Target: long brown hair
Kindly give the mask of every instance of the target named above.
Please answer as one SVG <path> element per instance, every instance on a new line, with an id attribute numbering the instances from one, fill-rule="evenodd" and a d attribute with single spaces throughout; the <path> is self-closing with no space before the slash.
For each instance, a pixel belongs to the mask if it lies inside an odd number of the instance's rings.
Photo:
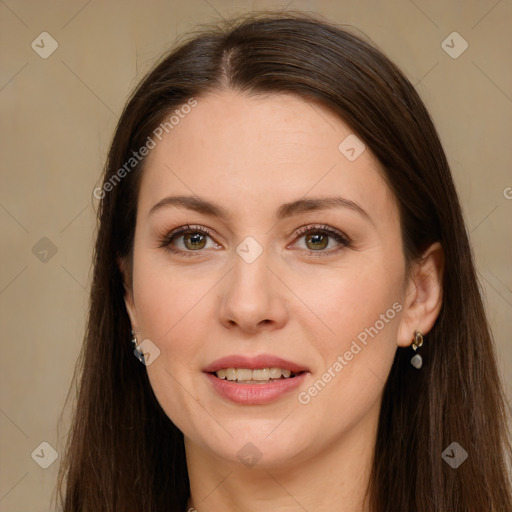
<path id="1" fill-rule="evenodd" d="M 131 268 L 139 183 L 145 159 L 141 158 L 120 180 L 118 171 L 139 150 L 171 111 L 202 95 L 227 88 L 250 93 L 294 93 L 303 98 L 321 102 L 347 123 L 379 160 L 399 205 L 404 255 L 409 263 L 418 258 L 429 244 L 439 240 L 444 250 L 443 305 L 439 316 L 422 349 L 425 364 L 420 372 L 410 366 L 411 349 L 399 347 L 384 391 L 369 489 L 370 508 L 376 512 L 508 512 L 512 509 L 511 486 L 507 471 L 511 453 L 507 429 L 506 403 L 496 363 L 495 351 L 479 290 L 470 245 L 447 160 L 430 116 L 414 88 L 394 64 L 364 39 L 321 18 L 299 13 L 275 14 L 266 13 L 203 29 L 170 53 L 141 81 L 122 112 L 108 155 L 98 213 L 99 226 L 96 241 L 88 323 L 78 369 L 79 383 L 73 421 L 57 488 L 64 512 L 184 511 L 189 491 L 183 436 L 160 407 L 154 395 L 144 366 L 135 358 L 130 340 L 130 324 L 124 302 L 124 284 L 118 261 Z M 455 470 L 442 459 L 442 452 L 454 441 L 467 451 L 468 459 Z"/>

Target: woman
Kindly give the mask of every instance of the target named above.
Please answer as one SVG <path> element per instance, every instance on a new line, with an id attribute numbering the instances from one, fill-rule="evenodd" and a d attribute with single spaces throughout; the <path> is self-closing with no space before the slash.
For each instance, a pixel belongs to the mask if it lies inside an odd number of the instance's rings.
<path id="1" fill-rule="evenodd" d="M 304 15 L 260 15 L 200 33 L 165 57 L 141 82 L 123 111 L 110 150 L 103 183 L 93 194 L 101 200 L 88 328 L 84 345 L 76 413 L 61 474 L 64 511 L 198 511 L 323 510 L 389 512 L 510 511 L 512 502 L 507 466 L 510 460 L 504 397 L 461 211 L 444 152 L 428 113 L 410 83 L 387 58 L 362 39 L 325 21 Z"/>

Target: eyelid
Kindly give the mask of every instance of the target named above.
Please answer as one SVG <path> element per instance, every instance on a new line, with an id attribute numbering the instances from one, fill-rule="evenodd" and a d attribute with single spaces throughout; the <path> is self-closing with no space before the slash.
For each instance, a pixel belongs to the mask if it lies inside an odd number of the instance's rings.
<path id="1" fill-rule="evenodd" d="M 335 235 L 343 239 L 348 243 L 352 241 L 346 234 L 339 230 L 328 225 L 324 224 L 307 224 L 296 229 L 293 236 L 301 236 L 310 232 L 324 232 L 331 235 Z"/>
<path id="2" fill-rule="evenodd" d="M 196 231 L 201 232 L 210 236 L 213 234 L 213 231 L 203 225 L 185 224 L 174 229 L 164 236 L 164 238 L 170 240 L 177 235 L 188 232 L 194 232 Z"/>

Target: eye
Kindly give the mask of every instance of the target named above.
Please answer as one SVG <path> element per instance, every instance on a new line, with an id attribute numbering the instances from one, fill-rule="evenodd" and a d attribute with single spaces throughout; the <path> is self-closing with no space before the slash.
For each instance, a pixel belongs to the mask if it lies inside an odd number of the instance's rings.
<path id="1" fill-rule="evenodd" d="M 215 242 L 209 229 L 202 226 L 194 226 L 186 225 L 178 228 L 161 238 L 160 246 L 171 252 L 181 254 L 187 256 L 199 256 L 203 250 L 210 249 L 219 249 L 222 247 Z M 346 247 L 350 246 L 351 242 L 350 238 L 338 230 L 326 225 L 312 225 L 299 228 L 294 234 L 297 240 L 304 239 L 303 245 L 299 249 L 316 256 L 331 255 Z M 296 242 L 291 246 L 287 246 L 292 249 Z"/>
<path id="2" fill-rule="evenodd" d="M 351 242 L 348 236 L 335 229 L 325 225 L 321 226 L 317 225 L 300 227 L 295 233 L 295 236 L 300 239 L 304 239 L 304 244 L 300 249 L 307 251 L 311 253 L 315 252 L 319 253 L 318 256 L 332 254 L 346 247 L 350 246 Z"/>
<path id="3" fill-rule="evenodd" d="M 181 226 L 162 238 L 160 245 L 160 247 L 164 247 L 168 250 L 175 253 L 181 253 L 187 255 L 193 255 L 189 253 L 212 248 L 220 248 L 220 246 L 212 240 L 211 233 L 207 228 L 203 227 L 186 225 L 187 226 Z M 208 246 L 208 239 L 212 241 Z"/>

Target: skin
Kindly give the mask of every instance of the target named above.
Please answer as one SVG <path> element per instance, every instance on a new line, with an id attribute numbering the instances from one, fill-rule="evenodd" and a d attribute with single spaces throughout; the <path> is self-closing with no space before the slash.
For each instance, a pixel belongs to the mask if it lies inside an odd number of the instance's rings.
<path id="1" fill-rule="evenodd" d="M 250 95 L 229 90 L 198 98 L 198 105 L 153 149 L 147 159 L 139 194 L 133 258 L 133 282 L 126 271 L 126 307 L 140 343 L 147 338 L 159 348 L 161 355 L 146 367 L 154 393 L 168 416 L 184 433 L 191 489 L 189 505 L 201 512 L 219 511 L 367 511 L 364 501 L 374 444 L 383 387 L 398 346 L 410 346 L 415 329 L 425 334 L 432 328 L 441 307 L 442 250 L 438 243 L 430 247 L 406 276 L 397 204 L 383 178 L 378 163 L 368 148 L 352 163 L 337 148 L 352 130 L 326 108 L 293 95 Z M 201 370 L 212 361 L 230 354 L 254 355 L 270 353 L 309 368 L 302 388 L 266 405 L 240 405 L 218 396 Z M 298 392 L 307 390 L 346 352 L 364 329 L 374 325 L 397 302 L 402 309 L 352 358 L 308 404 L 299 403 Z M 274 214 L 281 205 L 299 199 L 337 195 L 357 203 L 369 217 L 349 208 L 307 211 L 276 221 Z M 225 220 L 178 206 L 166 206 L 149 215 L 152 206 L 171 194 L 199 196 L 225 208 L 231 217 Z M 198 250 L 181 235 L 170 243 L 180 254 L 161 248 L 161 240 L 174 229 L 189 224 L 207 227 L 212 233 Z M 319 243 L 294 234 L 297 228 L 309 225 L 329 226 L 346 234 L 353 241 L 346 247 L 330 236 Z M 249 235 L 264 249 L 252 264 L 240 257 L 235 248 Z M 250 441 L 262 456 L 252 468 L 245 466 L 236 454 Z"/>

